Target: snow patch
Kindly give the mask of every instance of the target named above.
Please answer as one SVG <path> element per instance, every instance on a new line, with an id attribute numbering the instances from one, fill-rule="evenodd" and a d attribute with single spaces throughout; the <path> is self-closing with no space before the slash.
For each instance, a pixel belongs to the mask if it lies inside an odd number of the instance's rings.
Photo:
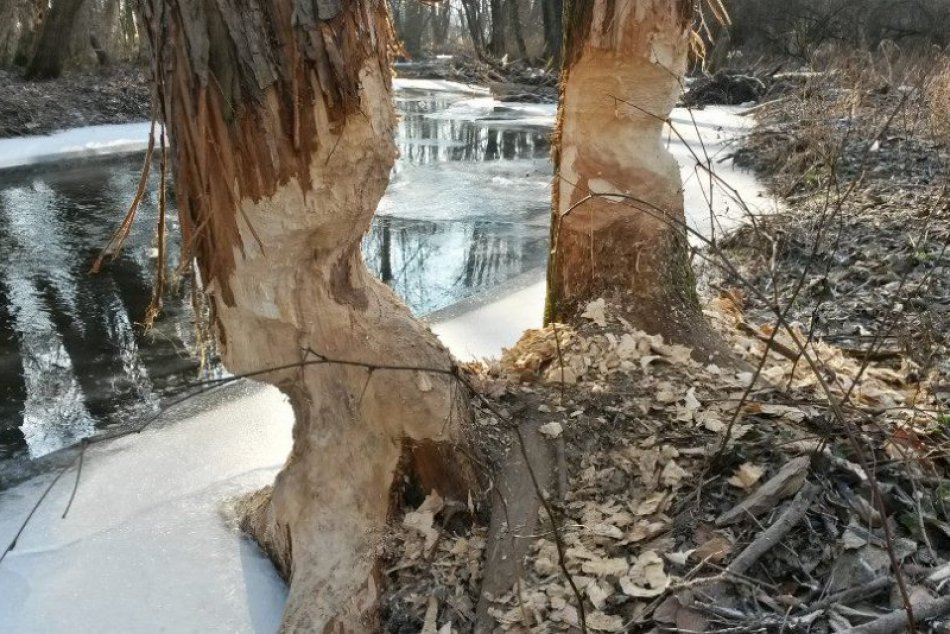
<path id="1" fill-rule="evenodd" d="M 98 156 L 140 152 L 144 152 L 148 146 L 150 123 L 145 121 L 137 123 L 90 126 L 66 130 L 49 135 L 0 139 L 0 169 Z"/>

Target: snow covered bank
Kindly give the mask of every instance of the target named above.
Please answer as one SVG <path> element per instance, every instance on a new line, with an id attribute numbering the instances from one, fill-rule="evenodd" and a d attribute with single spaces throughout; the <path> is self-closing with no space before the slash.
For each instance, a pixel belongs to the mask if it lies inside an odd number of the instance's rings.
<path id="1" fill-rule="evenodd" d="M 222 516 L 227 499 L 271 482 L 290 449 L 291 408 L 275 389 L 251 388 L 210 410 L 171 425 L 91 447 L 85 454 L 81 485 L 68 517 L 61 519 L 72 488 L 74 472 L 67 474 L 56 484 L 13 550 L 0 565 L 0 632 L 35 633 L 66 632 L 276 632 L 287 591 L 268 560 Z M 52 476 L 46 474 L 0 494 L 0 547 L 7 546 Z"/>
<path id="2" fill-rule="evenodd" d="M 398 78 L 393 79 L 393 87 L 395 91 L 447 92 L 461 94 L 488 95 L 490 90 L 486 87 L 447 80 L 431 79 L 418 79 Z"/>
<path id="3" fill-rule="evenodd" d="M 104 156 L 140 152 L 147 150 L 150 126 L 149 121 L 139 123 L 89 126 L 67 130 L 49 135 L 0 139 L 0 170 L 15 167 L 71 160 L 96 156 Z"/>

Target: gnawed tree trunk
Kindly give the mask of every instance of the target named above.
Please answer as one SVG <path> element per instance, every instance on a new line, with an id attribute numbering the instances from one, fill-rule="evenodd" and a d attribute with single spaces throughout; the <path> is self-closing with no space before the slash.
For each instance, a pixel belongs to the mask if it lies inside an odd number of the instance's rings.
<path id="1" fill-rule="evenodd" d="M 76 21 L 85 0 L 54 0 L 43 22 L 40 34 L 27 69 L 27 78 L 39 80 L 56 78 L 61 75 Z"/>
<path id="2" fill-rule="evenodd" d="M 566 37 L 562 99 L 560 103 L 552 236 L 547 320 L 568 320 L 579 305 L 603 295 L 623 295 L 630 320 L 642 329 L 703 350 L 709 348 L 708 335 L 695 292 L 688 256 L 681 180 L 678 164 L 664 146 L 664 124 L 676 102 L 687 61 L 692 9 L 691 0 L 568 0 L 565 10 Z M 591 194 L 621 194 L 625 197 L 598 197 L 584 201 Z"/>
<path id="3" fill-rule="evenodd" d="M 415 482 L 423 494 L 435 489 L 444 496 L 465 501 L 476 477 L 465 452 L 462 428 L 468 413 L 467 398 L 450 372 L 451 356 L 385 285 L 371 276 L 361 258 L 360 243 L 385 188 L 396 154 L 388 52 L 391 42 L 385 0 L 148 0 L 143 14 L 161 77 L 162 107 L 174 141 L 173 164 L 185 252 L 196 256 L 214 305 L 223 361 L 236 374 L 284 367 L 255 377 L 278 386 L 289 398 L 296 416 L 293 451 L 273 486 L 245 500 L 243 525 L 264 547 L 291 584 L 284 624 L 286 632 L 374 632 L 374 607 L 380 584 L 375 548 L 405 479 Z M 400 368 L 435 368 L 441 373 Z"/>

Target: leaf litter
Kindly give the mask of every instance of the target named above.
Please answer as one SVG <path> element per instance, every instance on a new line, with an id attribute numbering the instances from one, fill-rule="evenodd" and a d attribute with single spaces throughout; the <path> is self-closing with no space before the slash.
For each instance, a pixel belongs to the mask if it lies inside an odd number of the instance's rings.
<path id="1" fill-rule="evenodd" d="M 844 430 L 832 418 L 827 399 L 804 364 L 770 352 L 761 379 L 739 406 L 750 379 L 746 370 L 732 371 L 693 360 L 686 349 L 630 328 L 616 305 L 589 305 L 578 329 L 562 324 L 528 333 L 495 364 L 468 366 L 472 382 L 503 411 L 531 412 L 549 442 L 563 442 L 569 477 L 564 498 L 554 500 L 567 568 L 584 599 L 589 632 L 640 630 L 746 631 L 779 630 L 784 618 L 790 631 L 832 632 L 901 607 L 893 582 L 835 603 L 821 600 L 883 577 L 892 578 L 882 520 L 872 503 L 873 491 Z M 924 376 L 915 382 L 874 364 L 861 374 L 861 364 L 828 345 L 814 346 L 824 368 L 836 375 L 831 394 L 841 400 L 849 390 L 859 443 L 873 458 L 873 474 L 886 499 L 888 525 L 893 531 L 904 577 L 919 601 L 945 592 L 950 573 L 934 578 L 943 567 L 950 571 L 950 483 L 941 447 L 949 440 L 933 411 L 937 402 Z M 390 534 L 386 552 L 391 560 L 386 606 L 388 632 L 417 632 L 431 620 L 433 596 L 438 602 L 438 632 L 472 632 L 479 595 L 487 532 L 478 522 L 451 535 L 438 519 L 441 502 L 430 496 Z M 579 630 L 577 602 L 561 570 L 549 520 L 542 515 L 542 528 L 534 536 L 516 588 L 492 598 L 490 612 L 497 632 L 558 632 Z M 799 522 L 740 576 L 722 572 L 796 500 L 807 482 L 820 490 Z M 765 343 L 742 327 L 741 310 L 722 296 L 709 303 L 707 313 L 738 357 L 752 365 L 765 353 Z M 476 428 L 497 430 L 503 439 L 505 424 L 480 408 Z"/>

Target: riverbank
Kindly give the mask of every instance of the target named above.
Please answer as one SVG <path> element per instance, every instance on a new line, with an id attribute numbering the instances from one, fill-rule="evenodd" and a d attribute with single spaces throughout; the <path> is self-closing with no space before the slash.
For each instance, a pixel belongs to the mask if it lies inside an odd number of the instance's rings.
<path id="1" fill-rule="evenodd" d="M 93 125 L 130 123 L 150 119 L 151 88 L 147 80 L 144 68 L 127 65 L 119 65 L 95 72 L 69 73 L 56 80 L 37 82 L 25 80 L 19 72 L 0 70 L 0 138 L 50 134 L 54 131 Z"/>

